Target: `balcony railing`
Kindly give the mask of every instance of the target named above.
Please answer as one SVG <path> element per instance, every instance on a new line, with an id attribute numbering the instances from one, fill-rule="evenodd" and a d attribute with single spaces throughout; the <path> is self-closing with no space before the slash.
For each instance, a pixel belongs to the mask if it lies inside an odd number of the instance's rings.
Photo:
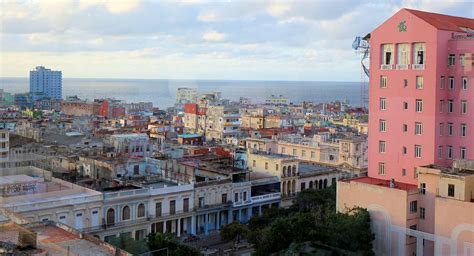
<path id="1" fill-rule="evenodd" d="M 392 70 L 392 66 L 394 65 L 391 64 L 382 64 L 380 68 L 382 70 Z"/>
<path id="2" fill-rule="evenodd" d="M 273 193 L 257 196 L 253 196 L 252 198 L 252 202 L 255 203 L 265 202 L 268 201 L 277 200 L 281 199 L 281 195 L 278 191 L 277 193 Z"/>
<path id="3" fill-rule="evenodd" d="M 397 70 L 407 70 L 409 69 L 409 65 L 407 64 L 397 64 L 396 67 Z"/>
<path id="4" fill-rule="evenodd" d="M 250 199 L 251 200 L 241 201 L 235 202 L 233 203 L 233 207 L 238 207 L 247 205 L 252 204 L 252 200 Z"/>
<path id="5" fill-rule="evenodd" d="M 424 70 L 425 68 L 425 64 L 412 64 L 412 69 L 415 70 Z"/>

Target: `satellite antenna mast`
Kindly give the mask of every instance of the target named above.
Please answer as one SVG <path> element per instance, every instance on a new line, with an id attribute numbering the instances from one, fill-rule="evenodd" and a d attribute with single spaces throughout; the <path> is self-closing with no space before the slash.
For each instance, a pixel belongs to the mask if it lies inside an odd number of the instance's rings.
<path id="1" fill-rule="evenodd" d="M 361 76 L 360 97 L 360 101 L 361 107 L 367 109 L 368 107 L 367 87 L 368 81 L 367 79 L 370 77 L 369 65 L 370 43 L 370 34 L 363 37 L 357 36 L 352 44 L 352 48 L 354 49 L 357 54 L 361 56 Z"/>

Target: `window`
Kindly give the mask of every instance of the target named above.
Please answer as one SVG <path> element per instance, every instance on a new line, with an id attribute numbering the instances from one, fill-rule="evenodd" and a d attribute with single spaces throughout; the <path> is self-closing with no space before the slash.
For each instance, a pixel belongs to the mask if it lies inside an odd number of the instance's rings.
<path id="1" fill-rule="evenodd" d="M 385 163 L 380 162 L 379 164 L 378 162 L 378 174 L 381 175 L 385 175 Z"/>
<path id="2" fill-rule="evenodd" d="M 460 56 L 460 64 L 461 66 L 465 66 L 466 64 L 466 58 L 465 54 L 460 54 L 459 58 Z"/>
<path id="3" fill-rule="evenodd" d="M 439 136 L 443 136 L 444 132 L 444 123 L 440 123 L 439 126 Z"/>
<path id="4" fill-rule="evenodd" d="M 455 65 L 455 55 L 453 54 L 449 54 L 448 61 L 448 66 L 452 66 Z"/>
<path id="5" fill-rule="evenodd" d="M 408 102 L 403 102 L 403 106 L 404 110 L 407 110 L 408 108 Z"/>
<path id="6" fill-rule="evenodd" d="M 424 81 L 423 76 L 416 76 L 416 89 L 423 89 L 424 85 Z"/>
<path id="7" fill-rule="evenodd" d="M 461 112 L 462 114 L 466 114 L 467 112 L 467 101 L 465 100 L 461 100 Z"/>
<path id="8" fill-rule="evenodd" d="M 297 154 L 297 150 L 295 149 L 294 148 L 292 154 L 293 152 L 293 156 L 296 156 Z"/>
<path id="9" fill-rule="evenodd" d="M 407 132 L 408 130 L 408 125 L 407 124 L 403 124 L 403 132 Z"/>
<path id="10" fill-rule="evenodd" d="M 170 200 L 170 214 L 175 214 L 176 212 L 176 201 L 174 200 Z"/>
<path id="11" fill-rule="evenodd" d="M 445 76 L 441 76 L 440 81 L 440 89 L 445 89 Z"/>
<path id="12" fill-rule="evenodd" d="M 380 88 L 387 88 L 387 76 L 381 76 L 380 79 Z"/>
<path id="13" fill-rule="evenodd" d="M 402 148 L 402 152 L 405 156 L 407 153 L 407 148 L 408 147 L 404 146 Z"/>
<path id="14" fill-rule="evenodd" d="M 162 204 L 161 202 L 157 202 L 155 206 L 156 217 L 157 216 L 162 216 Z"/>
<path id="15" fill-rule="evenodd" d="M 416 122 L 415 125 L 415 135 L 422 135 L 422 123 L 418 122 Z"/>
<path id="16" fill-rule="evenodd" d="M 315 152 L 313 151 L 311 151 L 311 158 L 315 158 Z"/>
<path id="17" fill-rule="evenodd" d="M 305 190 L 306 183 L 305 182 L 301 182 L 300 186 L 300 190 L 302 191 Z"/>
<path id="18" fill-rule="evenodd" d="M 454 197 L 455 195 L 455 185 L 453 184 L 448 184 L 448 196 L 450 197 Z"/>
<path id="19" fill-rule="evenodd" d="M 183 212 L 189 212 L 189 198 L 184 198 L 183 201 Z"/>
<path id="20" fill-rule="evenodd" d="M 415 158 L 421 158 L 422 156 L 422 146 L 420 145 L 415 145 Z"/>
<path id="21" fill-rule="evenodd" d="M 279 169 L 279 164 L 276 164 L 275 166 L 275 170 L 278 171 Z"/>
<path id="22" fill-rule="evenodd" d="M 438 146 L 438 159 L 442 159 L 443 151 L 443 146 Z"/>
<path id="23" fill-rule="evenodd" d="M 453 90 L 455 86 L 454 81 L 454 77 L 450 76 L 448 79 L 449 89 Z"/>
<path id="24" fill-rule="evenodd" d="M 422 195 L 426 194 L 426 183 L 420 183 L 420 194 L 424 194 Z"/>
<path id="25" fill-rule="evenodd" d="M 408 80 L 406 79 L 404 79 L 404 86 L 405 88 L 408 87 Z"/>
<path id="26" fill-rule="evenodd" d="M 281 148 L 281 153 L 284 154 L 286 153 L 286 148 L 284 147 Z"/>
<path id="27" fill-rule="evenodd" d="M 226 204 L 228 200 L 227 199 L 227 194 L 225 193 L 224 192 L 221 196 L 221 200 L 222 204 Z"/>
<path id="28" fill-rule="evenodd" d="M 467 133 L 467 125 L 465 124 L 460 124 L 460 133 L 461 137 L 466 137 Z"/>
<path id="29" fill-rule="evenodd" d="M 379 141 L 379 153 L 383 153 L 387 152 L 384 150 L 386 150 L 385 145 L 386 147 L 385 142 L 386 141 Z"/>
<path id="30" fill-rule="evenodd" d="M 379 119 L 379 131 L 382 132 L 386 132 L 386 121 L 381 119 L 380 121 Z"/>
<path id="31" fill-rule="evenodd" d="M 239 197 L 239 195 L 240 194 L 236 193 L 234 195 L 234 202 L 238 202 L 239 200 L 238 201 Z"/>
<path id="32" fill-rule="evenodd" d="M 407 69 L 407 67 L 409 63 L 410 47 L 408 43 L 404 43 L 400 44 L 397 44 L 397 52 L 398 54 L 397 63 L 399 67 L 399 69 Z"/>
<path id="33" fill-rule="evenodd" d="M 145 216 L 145 205 L 142 203 L 140 203 L 137 208 L 137 217 L 140 218 Z"/>
<path id="34" fill-rule="evenodd" d="M 402 176 L 406 176 L 406 169 L 403 168 L 402 171 Z"/>
<path id="35" fill-rule="evenodd" d="M 462 80 L 462 88 L 463 90 L 467 90 L 468 86 L 468 78 L 466 77 L 462 77 L 461 82 Z"/>
<path id="36" fill-rule="evenodd" d="M 252 165 L 254 167 L 256 167 L 256 160 L 253 160 Z"/>
<path id="37" fill-rule="evenodd" d="M 247 193 L 245 190 L 243 193 L 243 201 L 247 201 Z"/>
<path id="38" fill-rule="evenodd" d="M 466 148 L 464 147 L 460 147 L 460 158 L 462 159 L 466 159 Z"/>
<path id="39" fill-rule="evenodd" d="M 379 103 L 380 106 L 380 110 L 386 110 L 386 98 L 380 98 Z"/>
<path id="40" fill-rule="evenodd" d="M 203 197 L 199 197 L 198 206 L 200 208 L 204 207 L 205 203 L 205 198 Z"/>
<path id="41" fill-rule="evenodd" d="M 426 59 L 425 52 L 425 43 L 415 43 L 413 49 L 414 47 L 414 64 L 425 64 L 425 57 Z"/>
<path id="42" fill-rule="evenodd" d="M 447 129 L 448 127 L 448 136 L 452 136 L 453 134 L 453 123 L 449 123 L 446 125 L 448 125 Z"/>
<path id="43" fill-rule="evenodd" d="M 448 146 L 447 149 L 447 157 L 448 159 L 452 159 L 453 156 L 452 151 L 452 146 Z"/>
<path id="44" fill-rule="evenodd" d="M 268 170 L 268 162 L 265 162 L 265 170 Z"/>
<path id="45" fill-rule="evenodd" d="M 452 113 L 453 111 L 453 100 L 448 100 L 448 113 Z"/>
<path id="46" fill-rule="evenodd" d="M 383 52 L 383 56 L 382 54 L 383 59 L 383 61 L 382 59 L 384 65 L 391 65 L 393 62 L 393 54 L 392 56 L 393 49 L 393 45 L 389 44 L 384 44 L 383 46 L 382 44 Z"/>
<path id="47" fill-rule="evenodd" d="M 416 102 L 416 112 L 422 112 L 423 110 L 423 101 L 421 99 L 417 99 Z"/>
<path id="48" fill-rule="evenodd" d="M 439 105 L 439 112 L 442 113 L 444 112 L 444 100 L 440 100 Z"/>
<path id="49" fill-rule="evenodd" d="M 122 220 L 129 220 L 130 218 L 130 210 L 129 206 L 125 206 L 124 208 L 123 206 L 122 213 Z"/>
<path id="50" fill-rule="evenodd" d="M 301 150 L 301 156 L 304 157 L 306 156 L 306 151 L 305 150 Z"/>
<path id="51" fill-rule="evenodd" d="M 417 211 L 417 207 L 418 209 L 417 205 L 417 201 L 415 200 L 413 201 L 411 201 L 410 204 L 410 213 L 416 213 Z"/>
<path id="52" fill-rule="evenodd" d="M 425 208 L 421 207 L 420 208 L 420 219 L 425 219 Z"/>

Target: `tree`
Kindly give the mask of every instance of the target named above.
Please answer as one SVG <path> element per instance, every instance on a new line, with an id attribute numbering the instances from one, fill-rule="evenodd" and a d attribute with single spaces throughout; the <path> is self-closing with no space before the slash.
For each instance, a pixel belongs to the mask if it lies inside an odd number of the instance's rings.
<path id="1" fill-rule="evenodd" d="M 226 241 L 234 241 L 239 242 L 243 238 L 247 238 L 249 231 L 248 227 L 246 225 L 238 223 L 239 222 L 233 222 L 231 223 L 226 225 L 222 227 L 220 234 L 221 238 L 221 240 Z"/>
<path id="2" fill-rule="evenodd" d="M 151 251 L 155 251 L 161 249 L 168 248 L 168 255 L 175 256 L 196 256 L 201 255 L 200 251 L 190 246 L 184 244 L 179 241 L 171 234 L 152 233 L 148 235 L 147 240 L 147 244 L 150 250 Z M 162 253 L 157 255 L 163 255 Z"/>
<path id="3" fill-rule="evenodd" d="M 124 236 L 118 236 L 120 237 L 113 238 L 110 242 L 110 244 L 114 245 L 116 247 L 126 251 L 134 255 L 136 255 L 148 252 L 148 247 L 145 241 L 141 240 L 136 240 L 130 237 Z"/>

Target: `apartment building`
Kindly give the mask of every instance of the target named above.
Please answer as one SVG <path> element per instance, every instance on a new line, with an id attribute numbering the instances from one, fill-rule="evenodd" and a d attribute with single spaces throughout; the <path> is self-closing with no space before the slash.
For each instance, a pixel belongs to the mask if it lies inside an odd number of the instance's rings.
<path id="1" fill-rule="evenodd" d="M 6 129 L 0 128 L 0 166 L 1 168 L 1 163 L 4 162 L 8 161 L 9 157 L 9 152 L 10 148 L 9 143 L 9 131 Z"/>
<path id="2" fill-rule="evenodd" d="M 151 156 L 152 152 L 152 145 L 147 134 L 140 134 L 130 133 L 128 134 L 115 134 L 108 137 L 104 142 L 106 144 L 113 147 L 115 153 L 120 154 L 125 154 L 131 156 Z"/>
<path id="3" fill-rule="evenodd" d="M 238 109 L 233 107 L 227 106 L 209 106 L 206 113 L 206 124 L 205 135 L 207 141 L 226 141 L 227 138 L 232 137 L 237 137 L 240 131 L 240 123 L 239 119 L 240 117 Z"/>
<path id="4" fill-rule="evenodd" d="M 470 101 L 473 95 L 472 84 L 474 77 L 472 60 L 474 51 L 473 37 L 474 19 L 450 16 L 407 9 L 402 9 L 370 33 L 370 84 L 369 155 L 368 176 L 338 183 L 337 205 L 339 212 L 355 206 L 366 207 L 371 214 L 375 236 L 374 248 L 375 254 L 409 255 L 472 255 L 474 249 L 472 209 L 472 186 L 470 178 L 472 171 L 470 165 L 459 166 L 459 160 L 474 159 L 473 145 L 470 139 L 473 111 Z"/>

